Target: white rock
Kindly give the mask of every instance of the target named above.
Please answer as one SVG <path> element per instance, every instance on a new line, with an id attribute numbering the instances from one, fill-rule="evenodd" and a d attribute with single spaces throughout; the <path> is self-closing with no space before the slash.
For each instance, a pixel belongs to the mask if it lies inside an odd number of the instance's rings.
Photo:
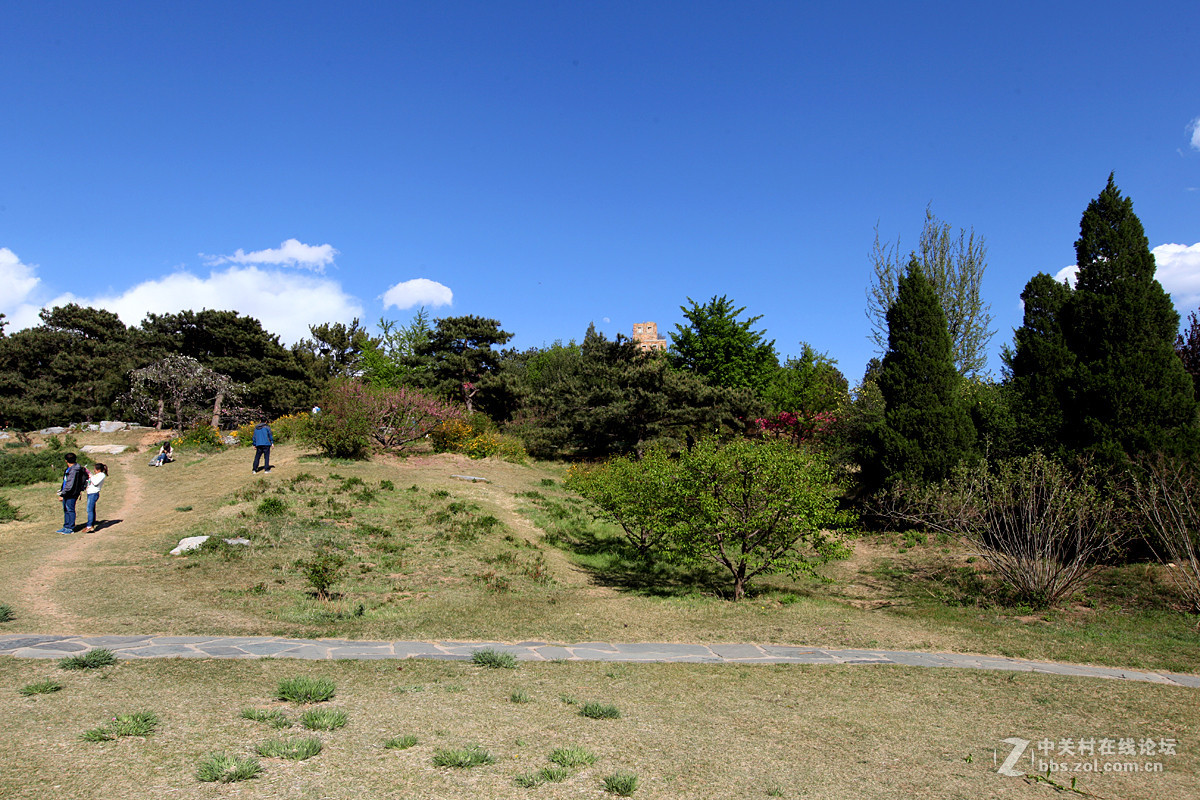
<path id="1" fill-rule="evenodd" d="M 99 427 L 99 430 L 104 433 L 112 433 L 124 430 L 128 427 L 127 423 L 119 421 L 104 421 L 102 420 Z"/>
<path id="2" fill-rule="evenodd" d="M 206 535 L 187 537 L 183 539 L 178 543 L 177 547 L 170 551 L 170 554 L 177 555 L 193 550 L 197 549 L 203 545 L 210 537 Z M 242 537 L 224 539 L 225 543 L 232 545 L 238 545 L 247 546 L 251 544 L 249 539 Z"/>
<path id="3" fill-rule="evenodd" d="M 129 445 L 84 445 L 79 449 L 85 453 L 92 453 L 117 454 L 123 453 L 128 449 Z"/>
<path id="4" fill-rule="evenodd" d="M 187 537 L 178 542 L 177 547 L 170 551 L 171 554 L 176 555 L 199 548 L 203 543 L 207 541 L 210 537 L 206 535 Z"/>

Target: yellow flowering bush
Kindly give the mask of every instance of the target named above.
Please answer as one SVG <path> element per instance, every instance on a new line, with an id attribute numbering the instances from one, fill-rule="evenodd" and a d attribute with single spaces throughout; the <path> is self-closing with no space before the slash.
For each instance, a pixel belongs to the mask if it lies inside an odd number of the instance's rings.
<path id="1" fill-rule="evenodd" d="M 177 448 L 207 451 L 221 450 L 225 447 L 219 431 L 210 425 L 201 424 L 188 430 L 172 441 L 172 448 Z"/>

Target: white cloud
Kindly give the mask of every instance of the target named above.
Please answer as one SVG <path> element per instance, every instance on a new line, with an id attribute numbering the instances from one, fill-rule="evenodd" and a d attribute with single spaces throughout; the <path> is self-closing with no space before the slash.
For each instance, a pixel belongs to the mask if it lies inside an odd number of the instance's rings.
<path id="1" fill-rule="evenodd" d="M 9 248 L 0 248 L 0 286 L 3 290 L 0 294 L 0 312 L 6 315 L 7 330 L 11 332 L 39 324 L 38 312 L 40 307 L 32 301 L 36 290 L 41 282 L 36 274 L 37 266 L 22 263 L 17 255 Z"/>
<path id="2" fill-rule="evenodd" d="M 160 279 L 146 281 L 118 294 L 87 298 L 68 293 L 51 300 L 45 307 L 57 306 L 72 302 L 82 305 L 107 309 L 117 314 L 126 325 L 139 325 L 148 312 L 173 313 L 188 309 L 230 310 L 258 319 L 267 331 L 278 335 L 285 344 L 291 344 L 310 335 L 307 325 L 336 321 L 347 323 L 364 313 L 357 299 L 345 293 L 336 281 L 275 270 L 263 270 L 256 267 L 231 267 L 224 271 L 214 271 L 204 278 L 182 270 Z M 35 318 L 13 329 L 39 324 Z"/>
<path id="3" fill-rule="evenodd" d="M 423 278 L 419 278 L 402 282 L 392 286 L 382 296 L 384 308 L 395 307 L 401 310 L 418 306 L 447 306 L 452 304 L 453 294 L 450 288 L 438 282 Z"/>
<path id="4" fill-rule="evenodd" d="M 1183 314 L 1196 310 L 1200 302 L 1200 242 L 1190 246 L 1179 244 L 1164 244 L 1153 248 L 1157 267 L 1156 276 L 1166 291 L 1170 293 L 1177 309 Z"/>
<path id="5" fill-rule="evenodd" d="M 318 273 L 323 273 L 326 267 L 332 264 L 339 253 L 332 245 L 326 244 L 318 246 L 306 245 L 294 238 L 285 241 L 276 249 L 267 249 L 246 253 L 240 247 L 233 255 L 219 256 L 210 256 L 200 254 L 211 267 L 227 263 L 294 267 L 308 269 Z"/>
<path id="6" fill-rule="evenodd" d="M 1190 125 L 1191 137 L 1190 143 L 1192 148 L 1200 150 L 1200 116 L 1192 121 Z"/>
<path id="7" fill-rule="evenodd" d="M 1184 314 L 1196 309 L 1200 304 L 1200 242 L 1190 246 L 1181 244 L 1165 244 L 1154 247 L 1151 251 L 1156 261 L 1156 277 L 1165 290 L 1170 293 L 1175 307 Z M 1055 276 L 1057 281 L 1067 280 L 1074 287 L 1077 273 L 1077 266 L 1071 265 L 1060 270 Z"/>

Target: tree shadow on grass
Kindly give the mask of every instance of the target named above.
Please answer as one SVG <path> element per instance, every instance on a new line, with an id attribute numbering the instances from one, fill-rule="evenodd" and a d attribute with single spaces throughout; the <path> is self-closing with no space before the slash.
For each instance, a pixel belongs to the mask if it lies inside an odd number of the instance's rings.
<path id="1" fill-rule="evenodd" d="M 551 539 L 553 544 L 573 555 L 573 562 L 590 575 L 595 583 L 626 592 L 657 598 L 677 598 L 698 594 L 722 594 L 726 583 L 715 570 L 701 566 L 691 567 L 670 563 L 653 553 L 643 554 L 623 539 L 611 536 L 598 535 L 595 531 L 579 527 L 568 533 L 560 532 Z"/>

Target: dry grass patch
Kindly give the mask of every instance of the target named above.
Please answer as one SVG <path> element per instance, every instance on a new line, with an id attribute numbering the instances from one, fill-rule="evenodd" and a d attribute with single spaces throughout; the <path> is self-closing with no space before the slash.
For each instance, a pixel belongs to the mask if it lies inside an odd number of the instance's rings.
<path id="1" fill-rule="evenodd" d="M 307 664 L 313 675 L 337 682 L 340 703 L 355 723 L 329 734 L 317 768 L 303 773 L 308 792 L 334 800 L 387 796 L 529 798 L 516 778 L 552 765 L 545 755 L 570 746 L 596 756 L 594 764 L 578 764 L 564 780 L 540 783 L 537 797 L 566 798 L 601 789 L 604 777 L 623 772 L 638 775 L 637 798 L 772 796 L 818 798 L 1005 797 L 1021 799 L 1053 797 L 1050 788 L 996 773 L 1013 736 L 1030 741 L 1110 737 L 1177 739 L 1177 755 L 1161 757 L 1165 771 L 1153 775 L 1081 774 L 1077 788 L 1103 798 L 1191 797 L 1200 768 L 1200 710 L 1195 691 L 1169 686 L 1032 674 L 858 666 L 833 667 L 628 664 L 620 681 L 624 716 L 601 724 L 578 716 L 576 707 L 560 703 L 511 704 L 506 700 L 518 680 L 539 696 L 586 697 L 605 683 L 610 664 L 582 663 L 524 663 L 520 672 L 475 669 L 469 662 L 369 662 Z M 22 724 L 0 727 L 0 751 L 21 770 L 0 771 L 0 797 L 134 797 L 211 798 L 195 773 L 206 753 L 225 753 L 235 762 L 252 754 L 264 731 L 240 718 L 239 712 L 295 672 L 295 663 L 282 660 L 203 661 L 127 661 L 108 671 L 71 674 L 71 704 L 32 702 L 13 691 L 0 694 L 0 716 Z M 150 739 L 95 746 L 78 741 L 79 732 L 123 708 L 154 708 L 163 721 Z M 300 767 L 272 760 L 256 780 L 239 785 L 243 799 L 286 797 Z M 53 664 L 0 657 L 0 683 L 19 687 L 54 674 Z M 434 769 L 436 751 L 460 749 L 475 742 L 495 759 L 493 764 L 473 769 Z M 400 719 L 415 742 L 406 749 L 382 750 L 381 741 Z M 459 685 L 463 691 L 399 692 L 397 687 Z"/>

